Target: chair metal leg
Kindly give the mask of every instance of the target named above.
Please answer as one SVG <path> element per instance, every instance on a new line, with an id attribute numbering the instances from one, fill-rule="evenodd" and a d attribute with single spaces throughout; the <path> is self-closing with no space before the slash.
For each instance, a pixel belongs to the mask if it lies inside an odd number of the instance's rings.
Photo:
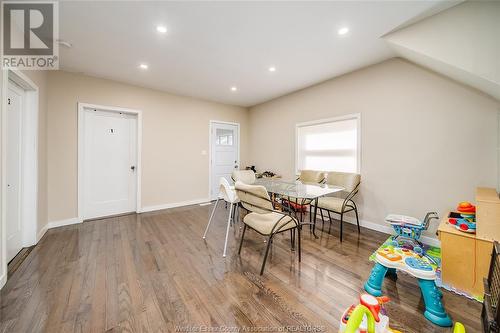
<path id="1" fill-rule="evenodd" d="M 209 227 L 213 218 L 214 215 L 217 207 L 220 200 L 219 197 L 216 201 L 215 205 L 213 209 L 204 233 L 203 238 L 204 240 L 206 237 L 206 235 L 209 229 Z"/>
<path id="2" fill-rule="evenodd" d="M 270 246 L 272 242 L 272 239 L 273 235 L 269 236 L 269 237 L 263 261 L 260 273 L 260 275 L 263 275 L 264 270 L 267 259 Z"/>
<path id="3" fill-rule="evenodd" d="M 329 210 L 327 210 L 328 215 L 329 219 L 329 228 L 328 233 L 330 234 L 331 231 L 332 221 L 331 215 Z"/>
<path id="4" fill-rule="evenodd" d="M 231 224 L 234 225 L 235 223 L 236 209 L 237 205 L 235 204 L 231 204 L 232 208 L 230 210 L 231 220 Z"/>
<path id="5" fill-rule="evenodd" d="M 227 224 L 225 240 L 223 253 L 223 257 L 226 257 L 226 253 L 227 247 L 228 237 L 230 226 L 232 220 L 233 210 L 233 203 L 231 203 L 229 213 Z"/>
<path id="6" fill-rule="evenodd" d="M 295 233 L 294 229 L 290 229 L 290 234 L 291 248 L 293 252 L 294 248 L 295 242 L 294 240 L 294 237 Z"/>
<path id="7" fill-rule="evenodd" d="M 356 218 L 358 233 L 360 233 L 360 227 L 358 213 L 356 204 L 353 201 L 354 209 L 354 210 Z"/>
<path id="8" fill-rule="evenodd" d="M 243 223 L 243 229 L 240 242 L 238 253 L 239 255 L 241 252 L 241 250 L 242 246 L 245 233 L 246 229 L 246 224 Z"/>
<path id="9" fill-rule="evenodd" d="M 324 231 L 324 222 L 325 224 L 323 213 L 323 211 L 320 207 L 319 210 L 321 215 L 322 223 L 322 231 Z"/>
<path id="10" fill-rule="evenodd" d="M 299 262 L 301 262 L 301 233 L 300 228 L 297 228 L 298 239 L 297 240 L 298 242 Z"/>
<path id="11" fill-rule="evenodd" d="M 341 213 L 340 216 L 340 242 L 342 242 L 343 238 L 343 215 L 345 214 Z"/>

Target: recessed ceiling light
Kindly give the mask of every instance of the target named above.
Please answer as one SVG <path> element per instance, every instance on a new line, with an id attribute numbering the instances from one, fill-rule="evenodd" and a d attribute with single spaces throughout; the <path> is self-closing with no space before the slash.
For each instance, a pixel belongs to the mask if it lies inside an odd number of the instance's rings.
<path id="1" fill-rule="evenodd" d="M 148 69 L 148 65 L 144 63 L 141 63 L 139 66 L 140 69 L 147 70 Z"/>
<path id="2" fill-rule="evenodd" d="M 160 25 L 156 27 L 157 32 L 162 33 L 166 33 L 167 31 L 167 27 L 165 26 Z"/>
<path id="3" fill-rule="evenodd" d="M 276 71 L 276 67 L 272 66 L 271 67 L 270 66 L 268 70 L 271 72 L 275 72 Z"/>
<path id="4" fill-rule="evenodd" d="M 348 33 L 349 32 L 349 28 L 345 27 L 343 27 L 338 30 L 338 35 L 344 35 Z"/>
<path id="5" fill-rule="evenodd" d="M 239 89 L 235 86 L 231 87 L 230 90 L 234 92 L 238 90 Z"/>

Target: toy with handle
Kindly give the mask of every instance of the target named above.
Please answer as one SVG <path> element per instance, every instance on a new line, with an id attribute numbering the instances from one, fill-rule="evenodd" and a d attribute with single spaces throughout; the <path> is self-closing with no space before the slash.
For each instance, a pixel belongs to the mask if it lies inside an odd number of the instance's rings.
<path id="1" fill-rule="evenodd" d="M 408 216 L 393 214 L 389 214 L 386 218 L 386 222 L 390 223 L 397 234 L 393 236 L 393 245 L 399 247 L 407 247 L 422 255 L 423 251 L 423 245 L 419 240 L 423 231 L 428 229 L 429 226 L 432 219 L 439 219 L 437 212 L 428 212 L 422 221 L 421 221 L 416 218 Z"/>
<path id="2" fill-rule="evenodd" d="M 398 331 L 394 330 L 389 327 L 389 318 L 382 309 L 384 303 L 388 302 L 389 298 L 385 296 L 381 297 L 377 297 L 367 294 L 360 294 L 360 304 L 356 306 L 353 305 L 346 310 L 342 316 L 340 324 L 339 332 L 344 333 L 401 333 Z"/>
<path id="3" fill-rule="evenodd" d="M 367 319 L 367 326 L 366 333 L 380 333 L 376 331 L 375 320 L 371 311 L 364 305 L 360 304 L 355 307 L 351 314 L 349 319 L 343 332 L 346 333 L 358 333 L 361 325 L 365 316 Z M 464 325 L 459 322 L 456 322 L 452 333 L 466 333 Z M 397 333 L 401 333 L 400 331 L 394 330 L 388 327 L 388 332 Z"/>
<path id="4" fill-rule="evenodd" d="M 365 316 L 366 316 L 367 320 L 367 333 L 375 333 L 375 320 L 373 315 L 371 311 L 365 306 L 360 304 L 356 306 L 352 312 L 345 328 L 345 333 L 357 333 L 358 329 L 361 325 Z"/>

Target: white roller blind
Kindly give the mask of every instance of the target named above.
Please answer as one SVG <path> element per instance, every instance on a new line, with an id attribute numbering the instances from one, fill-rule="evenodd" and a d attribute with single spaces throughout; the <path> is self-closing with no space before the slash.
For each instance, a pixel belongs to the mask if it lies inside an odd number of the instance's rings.
<path id="1" fill-rule="evenodd" d="M 358 153 L 359 146 L 358 137 L 358 130 L 359 118 L 357 117 L 350 118 L 297 126 L 297 166 L 298 170 L 310 169 L 324 171 L 358 172 L 359 168 Z"/>

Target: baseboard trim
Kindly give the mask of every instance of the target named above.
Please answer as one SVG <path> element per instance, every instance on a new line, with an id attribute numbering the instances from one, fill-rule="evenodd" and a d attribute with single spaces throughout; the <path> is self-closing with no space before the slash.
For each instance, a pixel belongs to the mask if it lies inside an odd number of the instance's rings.
<path id="1" fill-rule="evenodd" d="M 206 197 L 201 199 L 197 199 L 193 200 L 174 203 L 165 204 L 161 205 L 151 206 L 142 207 L 137 213 L 144 213 L 173 208 L 192 205 L 198 204 L 205 203 L 209 201 Z M 72 218 L 50 222 L 43 228 L 40 231 L 37 238 L 37 243 L 39 239 L 40 240 L 43 235 L 49 229 L 70 225 L 77 224 L 83 222 L 77 217 Z"/>
<path id="2" fill-rule="evenodd" d="M 6 272 L 0 276 L 0 289 L 2 289 L 6 283 L 7 281 L 7 272 Z M 7 268 L 7 266 L 4 267 Z"/>
<path id="3" fill-rule="evenodd" d="M 70 225 L 81 223 L 83 222 L 79 220 L 77 216 L 73 218 L 66 219 L 62 220 L 54 221 L 48 223 L 47 228 L 48 229 Z"/>
<path id="4" fill-rule="evenodd" d="M 156 211 L 173 208 L 200 204 L 210 201 L 208 198 L 200 198 L 202 199 L 198 199 L 180 202 L 174 203 L 165 204 L 161 205 L 149 206 L 142 207 L 142 208 L 139 212 L 139 213 L 143 213 Z"/>
<path id="5" fill-rule="evenodd" d="M 360 226 L 387 234 L 394 235 L 394 230 L 392 227 L 360 219 Z M 440 247 L 440 242 L 438 239 L 427 236 L 422 236 L 420 239 L 422 243 L 426 244 L 431 246 Z M 354 217 L 347 216 L 343 220 L 351 224 L 356 224 L 356 221 Z"/>
<path id="6" fill-rule="evenodd" d="M 143 207 L 138 213 L 144 213 L 186 206 L 206 203 L 210 201 L 207 197 L 199 199 L 167 204 Z M 75 224 L 82 223 L 77 217 L 68 219 L 50 222 L 40 230 L 37 236 L 37 243 L 43 236 L 48 229 Z M 369 221 L 360 218 L 360 226 L 364 227 L 368 229 L 388 234 L 393 234 L 393 229 L 392 227 Z M 438 239 L 427 236 L 422 236 L 421 241 L 426 244 L 433 246 L 440 247 L 440 242 Z M 350 216 L 344 217 L 344 221 L 352 224 L 356 224 L 355 218 Z"/>
<path id="7" fill-rule="evenodd" d="M 36 240 L 36 244 L 34 245 L 38 244 L 38 243 L 44 235 L 48 230 L 49 228 L 49 224 L 47 223 L 37 234 Z"/>

